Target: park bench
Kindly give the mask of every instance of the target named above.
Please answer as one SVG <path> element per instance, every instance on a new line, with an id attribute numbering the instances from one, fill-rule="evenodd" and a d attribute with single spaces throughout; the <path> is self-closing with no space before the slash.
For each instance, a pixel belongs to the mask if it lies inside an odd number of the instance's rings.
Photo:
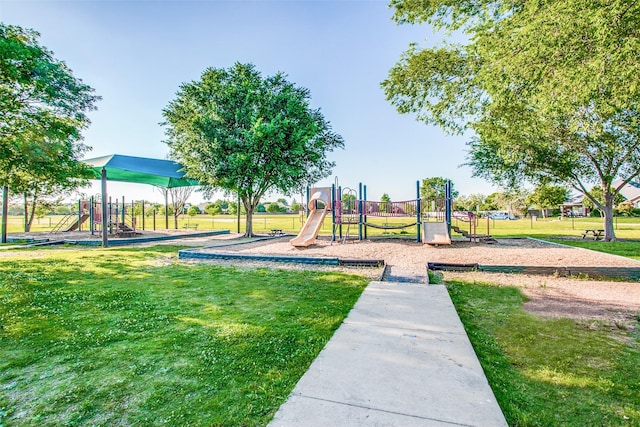
<path id="1" fill-rule="evenodd" d="M 586 229 L 582 234 L 582 239 L 589 237 L 589 238 L 593 238 L 593 240 L 598 240 L 602 238 L 604 234 L 604 230 L 602 229 Z"/>
<path id="2" fill-rule="evenodd" d="M 285 234 L 282 229 L 273 229 L 269 232 L 269 236 L 273 237 L 280 236 L 284 236 Z"/>
<path id="3" fill-rule="evenodd" d="M 197 224 L 185 224 L 181 227 L 184 229 L 192 229 L 197 230 L 199 224 L 195 223 Z"/>

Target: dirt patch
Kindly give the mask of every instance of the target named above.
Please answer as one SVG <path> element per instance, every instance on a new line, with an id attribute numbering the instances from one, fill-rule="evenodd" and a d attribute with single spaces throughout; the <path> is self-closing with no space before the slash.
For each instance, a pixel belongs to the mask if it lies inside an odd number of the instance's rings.
<path id="1" fill-rule="evenodd" d="M 499 274 L 476 272 L 463 273 L 445 272 L 444 280 L 460 280 L 489 283 L 505 286 L 517 286 L 529 300 L 524 305 L 525 310 L 543 316 L 555 318 L 570 318 L 582 320 L 600 320 L 616 328 L 630 329 L 637 325 L 640 313 L 640 283 L 635 282 L 588 280 L 550 276 L 539 276 L 512 274 Z"/>

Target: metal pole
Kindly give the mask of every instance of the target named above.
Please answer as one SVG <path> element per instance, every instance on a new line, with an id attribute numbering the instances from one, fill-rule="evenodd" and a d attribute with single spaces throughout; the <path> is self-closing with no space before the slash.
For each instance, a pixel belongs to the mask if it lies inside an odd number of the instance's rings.
<path id="1" fill-rule="evenodd" d="M 90 197 L 89 214 L 89 223 L 90 233 L 93 237 L 95 231 L 94 226 L 95 213 L 94 210 L 95 209 L 94 202 L 94 197 L 92 196 Z"/>
<path id="2" fill-rule="evenodd" d="M 103 167 L 101 173 L 101 184 L 102 216 L 102 246 L 106 248 L 108 245 L 108 227 L 107 204 L 107 173 L 106 168 Z"/>
<path id="3" fill-rule="evenodd" d="M 82 214 L 82 206 L 80 198 L 78 201 L 78 226 L 77 230 L 80 231 L 81 231 L 81 226 L 82 220 L 81 222 Z"/>
<path id="4" fill-rule="evenodd" d="M 141 209 L 142 215 L 142 229 L 144 232 L 145 228 L 145 201 L 143 198 L 142 203 Z"/>
<path id="5" fill-rule="evenodd" d="M 109 196 L 108 207 L 108 222 L 109 232 L 113 231 L 112 230 L 113 224 L 112 218 L 113 214 L 113 206 L 111 196 Z M 116 219 L 117 221 L 117 217 L 116 215 Z"/>
<path id="6" fill-rule="evenodd" d="M 125 222 L 125 215 L 126 207 L 125 200 L 125 196 L 122 196 L 122 209 L 121 218 L 121 222 L 124 226 Z"/>
<path id="7" fill-rule="evenodd" d="M 445 218 L 449 235 L 451 235 L 451 181 L 447 180 L 445 184 L 445 214 L 446 218 Z"/>
<path id="8" fill-rule="evenodd" d="M 331 201 L 332 225 L 332 237 L 331 242 L 335 241 L 336 235 L 336 212 L 335 208 L 336 206 L 335 199 L 335 194 L 336 188 L 335 184 L 332 184 L 331 189 Z"/>
<path id="9" fill-rule="evenodd" d="M 419 179 L 416 183 L 417 194 L 416 205 L 416 214 L 417 236 L 417 242 L 420 243 L 421 241 L 421 206 L 420 187 L 420 183 Z"/>
<path id="10" fill-rule="evenodd" d="M 364 229 L 364 238 L 367 239 L 368 237 L 367 232 L 367 228 L 366 224 L 367 220 L 366 210 L 364 213 L 364 224 L 365 222 Z M 365 203 L 365 207 L 366 206 L 367 196 L 367 188 L 365 184 L 363 187 L 363 191 L 364 197 L 363 199 Z"/>
<path id="11" fill-rule="evenodd" d="M 362 183 L 359 183 L 358 213 L 359 215 L 359 225 L 358 229 L 359 233 L 359 240 L 363 240 L 363 213 L 364 205 L 363 207 L 362 187 Z"/>
<path id="12" fill-rule="evenodd" d="M 7 243 L 7 228 L 8 220 L 7 222 L 8 214 L 8 195 L 9 191 L 8 186 L 4 186 L 2 192 L 3 201 L 2 206 L 2 211 L 1 234 L 1 243 Z"/>
<path id="13" fill-rule="evenodd" d="M 165 190 L 165 227 L 168 231 L 169 228 L 168 215 L 168 193 L 169 191 L 167 187 Z"/>
<path id="14" fill-rule="evenodd" d="M 342 204 L 343 203 L 342 198 L 342 189 L 340 185 L 338 188 L 338 200 L 340 201 L 340 205 L 341 213 L 340 211 L 341 220 L 339 224 L 339 236 L 341 240 L 343 236 L 342 221 L 342 215 L 344 211 Z"/>

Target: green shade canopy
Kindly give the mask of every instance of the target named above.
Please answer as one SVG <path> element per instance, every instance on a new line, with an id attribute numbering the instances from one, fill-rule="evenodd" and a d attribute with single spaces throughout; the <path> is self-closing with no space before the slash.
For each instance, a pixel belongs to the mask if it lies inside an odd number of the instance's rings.
<path id="1" fill-rule="evenodd" d="M 125 182 L 147 184 L 167 188 L 190 186 L 196 186 L 200 183 L 196 180 L 186 178 L 181 165 L 173 161 L 129 156 L 115 154 L 91 159 L 84 160 L 83 162 L 89 165 L 95 173 L 97 179 L 101 179 L 101 173 L 103 168 L 106 170 L 107 180 Z"/>

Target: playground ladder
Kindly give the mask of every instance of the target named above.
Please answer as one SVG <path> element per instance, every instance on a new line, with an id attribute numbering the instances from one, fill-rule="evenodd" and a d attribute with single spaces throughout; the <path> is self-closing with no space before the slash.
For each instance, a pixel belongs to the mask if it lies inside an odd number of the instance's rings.
<path id="1" fill-rule="evenodd" d="M 52 228 L 51 233 L 56 233 L 61 231 L 63 227 L 70 225 L 70 221 L 68 220 L 76 219 L 77 221 L 78 214 L 76 213 L 70 213 L 72 214 L 67 214 Z"/>

